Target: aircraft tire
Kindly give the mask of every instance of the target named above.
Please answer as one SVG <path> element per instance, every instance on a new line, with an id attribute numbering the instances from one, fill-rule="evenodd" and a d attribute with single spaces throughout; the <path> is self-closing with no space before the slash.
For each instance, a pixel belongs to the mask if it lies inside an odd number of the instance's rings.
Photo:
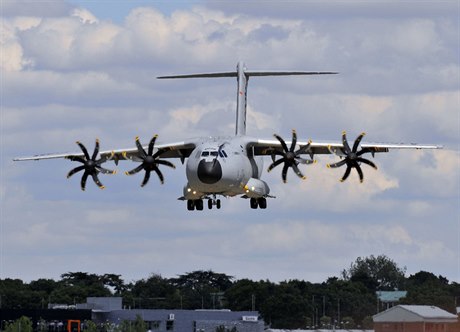
<path id="1" fill-rule="evenodd" d="M 212 199 L 208 199 L 208 209 L 210 209 L 211 211 L 213 204 Z"/>
<path id="2" fill-rule="evenodd" d="M 217 199 L 216 201 L 216 205 L 217 209 L 220 209 L 221 207 L 221 203 L 220 199 Z"/>
<path id="3" fill-rule="evenodd" d="M 257 209 L 258 205 L 258 202 L 256 198 L 250 198 L 250 205 L 251 209 Z"/>
<path id="4" fill-rule="evenodd" d="M 192 200 L 187 200 L 187 210 L 189 211 L 193 211 L 195 207 L 194 201 Z"/>
<path id="5" fill-rule="evenodd" d="M 267 203 L 266 198 L 263 197 L 258 199 L 258 204 L 261 209 L 266 209 L 267 207 Z"/>
<path id="6" fill-rule="evenodd" d="M 200 200 L 195 200 L 195 204 L 196 210 L 201 211 L 203 210 L 203 200 L 199 199 Z"/>

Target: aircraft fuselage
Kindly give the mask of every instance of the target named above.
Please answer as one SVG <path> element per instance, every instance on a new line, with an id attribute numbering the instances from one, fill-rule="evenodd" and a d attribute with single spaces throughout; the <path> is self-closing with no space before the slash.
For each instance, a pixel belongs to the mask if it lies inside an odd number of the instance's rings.
<path id="1" fill-rule="evenodd" d="M 184 198 L 188 200 L 199 199 L 204 196 L 215 195 L 232 196 L 245 194 L 249 197 L 264 197 L 268 195 L 269 189 L 265 182 L 260 180 L 263 164 L 262 158 L 253 158 L 251 151 L 247 151 L 245 141 L 237 136 L 231 137 L 212 137 L 203 139 L 201 144 L 196 147 L 192 152 L 189 157 L 186 164 L 186 174 L 188 182 L 184 189 Z M 248 184 L 253 184 L 257 184 L 248 187 Z"/>

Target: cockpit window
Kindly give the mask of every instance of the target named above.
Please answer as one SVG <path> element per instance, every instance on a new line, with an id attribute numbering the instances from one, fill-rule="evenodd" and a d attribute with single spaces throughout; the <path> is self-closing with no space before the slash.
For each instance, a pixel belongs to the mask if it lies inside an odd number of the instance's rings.
<path id="1" fill-rule="evenodd" d="M 216 157 L 218 156 L 222 158 L 226 158 L 228 157 L 227 153 L 223 150 L 219 150 L 221 151 L 205 151 L 201 152 L 201 157 L 207 157 L 209 156 Z"/>

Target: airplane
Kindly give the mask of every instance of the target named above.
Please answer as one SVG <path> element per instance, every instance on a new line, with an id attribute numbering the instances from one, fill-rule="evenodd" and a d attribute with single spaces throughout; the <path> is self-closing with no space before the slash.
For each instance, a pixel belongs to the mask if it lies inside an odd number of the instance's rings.
<path id="1" fill-rule="evenodd" d="M 300 179 L 307 179 L 298 166 L 316 164 L 315 155 L 332 154 L 340 157 L 340 161 L 325 165 L 329 168 L 346 167 L 340 182 L 346 181 L 354 168 L 362 184 L 364 177 L 361 166 L 364 164 L 377 170 L 376 164 L 362 155 L 387 152 L 391 149 L 443 149 L 438 145 L 370 143 L 361 142 L 366 133 L 361 133 L 351 145 L 344 130 L 340 141 L 317 142 L 312 140 L 302 141 L 298 140 L 296 130 L 292 131 L 291 141 L 284 140 L 281 136 L 274 134 L 274 139 L 261 139 L 246 135 L 247 92 L 249 77 L 304 75 L 333 75 L 337 72 L 273 71 L 249 71 L 243 61 L 239 61 L 236 67 L 236 71 L 164 76 L 156 77 L 161 79 L 212 78 L 232 77 L 237 79 L 237 96 L 235 134 L 231 136 L 217 136 L 193 138 L 177 142 L 157 144 L 157 135 L 153 136 L 147 145 L 142 144 L 140 138 L 135 137 L 135 148 L 100 151 L 100 144 L 98 138 L 91 156 L 82 142 L 76 141 L 82 152 L 70 153 L 36 155 L 29 157 L 14 158 L 18 161 L 64 158 L 81 163 L 67 174 L 68 178 L 79 172 L 83 172 L 80 183 L 84 192 L 89 175 L 100 189 L 106 188 L 99 179 L 98 174 L 115 174 L 116 171 L 102 167 L 105 162 L 112 161 L 117 165 L 122 160 L 130 160 L 139 164 L 134 168 L 125 172 L 126 176 L 144 172 L 141 188 L 149 182 L 152 170 L 163 184 L 165 179 L 159 167 L 176 167 L 169 159 L 177 158 L 184 164 L 186 159 L 186 171 L 187 183 L 183 189 L 183 195 L 177 199 L 186 201 L 188 211 L 204 210 L 204 202 L 207 201 L 208 209 L 221 208 L 221 201 L 219 197 L 233 197 L 238 196 L 249 199 L 251 209 L 267 209 L 267 198 L 276 198 L 270 194 L 270 187 L 262 178 L 264 156 L 271 157 L 272 162 L 267 169 L 268 173 L 280 165 L 282 182 L 287 182 L 287 175 L 290 168 Z"/>

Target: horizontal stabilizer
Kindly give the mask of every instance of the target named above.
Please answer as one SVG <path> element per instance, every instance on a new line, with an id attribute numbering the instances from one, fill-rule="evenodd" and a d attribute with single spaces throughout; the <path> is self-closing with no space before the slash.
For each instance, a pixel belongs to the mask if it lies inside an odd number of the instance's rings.
<path id="1" fill-rule="evenodd" d="M 306 75 L 322 75 L 339 74 L 336 72 L 316 72 L 294 71 L 244 71 L 244 73 L 247 77 L 254 76 L 283 76 Z M 214 73 L 192 74 L 179 75 L 163 76 L 157 77 L 157 79 L 169 79 L 192 78 L 207 78 L 230 77 L 237 77 L 238 73 L 237 70 L 233 72 L 220 72 Z"/>
<path id="2" fill-rule="evenodd" d="M 157 79 L 167 79 L 188 78 L 206 78 L 227 77 L 237 77 L 237 72 L 235 71 L 233 72 L 227 72 L 213 73 L 193 74 L 180 75 L 164 76 L 157 77 Z"/>
<path id="3" fill-rule="evenodd" d="M 249 76 L 284 76 L 305 75 L 321 75 L 338 74 L 338 72 L 312 72 L 296 71 L 292 71 L 284 72 L 286 71 L 280 72 L 282 71 L 278 72 L 268 71 L 269 72 L 261 71 L 246 71 L 245 74 Z"/>

